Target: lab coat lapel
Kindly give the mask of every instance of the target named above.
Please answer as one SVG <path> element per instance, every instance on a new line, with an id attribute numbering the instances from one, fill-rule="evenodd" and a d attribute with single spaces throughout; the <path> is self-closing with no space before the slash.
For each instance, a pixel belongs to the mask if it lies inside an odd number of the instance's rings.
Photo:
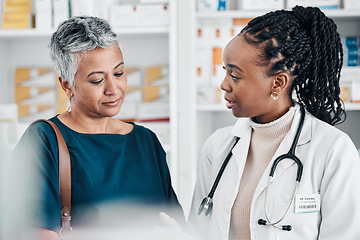
<path id="1" fill-rule="evenodd" d="M 251 136 L 251 132 L 250 119 L 246 118 L 239 118 L 237 122 L 232 130 L 231 135 L 235 136 L 240 138 L 238 142 L 232 151 L 233 157 L 238 167 L 240 177 L 241 176 L 242 176 L 245 164 L 247 158 L 250 141 Z"/>
<path id="2" fill-rule="evenodd" d="M 276 158 L 283 154 L 288 152 L 293 142 L 300 120 L 300 109 L 298 105 L 296 105 L 296 111 L 292 125 L 290 130 L 283 140 L 263 174 L 255 191 L 253 197 L 255 199 L 264 191 L 268 184 L 270 171 L 273 164 Z M 305 158 L 304 160 L 301 155 L 298 150 L 298 146 L 300 146 L 310 142 L 311 138 L 311 123 L 310 118 L 305 115 L 304 125 L 295 151 L 296 156 L 301 160 L 304 165 Z M 274 180 L 278 177 L 291 166 L 296 163 L 291 160 L 283 160 L 278 164 L 273 177 L 270 181 L 271 184 Z M 294 176 L 294 181 L 296 180 L 296 176 Z"/>

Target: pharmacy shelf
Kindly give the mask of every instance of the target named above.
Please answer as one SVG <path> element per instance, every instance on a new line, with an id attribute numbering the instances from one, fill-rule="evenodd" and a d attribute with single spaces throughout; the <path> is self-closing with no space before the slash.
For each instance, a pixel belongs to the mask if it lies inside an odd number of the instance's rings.
<path id="1" fill-rule="evenodd" d="M 197 106 L 197 110 L 200 112 L 223 112 L 230 111 L 230 110 L 226 108 L 225 103 L 221 104 L 200 104 Z M 360 103 L 345 103 L 345 107 L 346 111 L 359 111 L 360 109 Z"/>
<path id="2" fill-rule="evenodd" d="M 345 103 L 345 110 L 348 111 L 359 111 L 360 109 L 360 103 Z"/>
<path id="3" fill-rule="evenodd" d="M 253 18 L 264 14 L 270 11 L 271 10 L 255 11 L 251 11 L 231 10 L 226 10 L 228 11 L 201 12 L 197 12 L 196 14 L 196 18 L 201 19 L 227 18 Z M 323 10 L 323 11 L 328 17 L 338 19 L 345 19 L 360 18 L 360 10 L 353 10 L 337 9 L 335 10 Z"/>
<path id="4" fill-rule="evenodd" d="M 11 29 L 7 30 L 0 30 L 0 38 L 9 38 L 30 37 L 50 37 L 55 30 L 55 29 L 44 30 L 34 29 Z M 155 34 L 168 34 L 169 32 L 169 28 L 167 27 L 143 27 L 141 28 L 130 28 L 114 29 L 114 32 L 119 35 L 134 35 Z"/>

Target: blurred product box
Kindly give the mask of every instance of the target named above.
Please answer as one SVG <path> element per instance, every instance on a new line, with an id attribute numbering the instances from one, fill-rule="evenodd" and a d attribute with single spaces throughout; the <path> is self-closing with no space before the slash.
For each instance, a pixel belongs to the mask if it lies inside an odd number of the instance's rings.
<path id="1" fill-rule="evenodd" d="M 165 102 L 169 102 L 169 85 L 159 86 L 155 86 L 149 85 L 151 86 L 144 86 L 143 89 L 143 102 L 158 102 L 160 101 Z"/>
<path id="2" fill-rule="evenodd" d="M 2 14 L 1 24 L 3 29 L 24 29 L 31 28 L 32 26 L 32 1 L 30 0 L 3 0 L 1 4 Z"/>
<path id="3" fill-rule="evenodd" d="M 229 8 L 229 0 L 197 0 L 197 8 L 199 12 L 206 11 L 221 11 L 228 10 Z"/>
<path id="4" fill-rule="evenodd" d="M 287 0 L 287 8 L 292 8 L 296 6 L 297 5 L 306 6 L 310 6 L 317 7 L 321 9 L 336 9 L 340 8 L 340 0 Z"/>
<path id="5" fill-rule="evenodd" d="M 120 111 L 114 118 L 120 119 L 124 121 L 129 121 L 133 122 L 136 121 L 138 113 L 138 107 L 139 103 L 135 102 L 128 101 L 127 97 L 125 97 L 125 100 L 122 105 Z"/>
<path id="6" fill-rule="evenodd" d="M 70 7 L 71 17 L 77 16 L 88 15 L 92 15 L 92 2 L 91 2 L 88 0 L 70 0 Z"/>
<path id="7" fill-rule="evenodd" d="M 344 5 L 344 9 L 349 10 L 351 10 L 360 9 L 360 1 L 358 0 L 343 0 Z"/>
<path id="8" fill-rule="evenodd" d="M 125 100 L 127 102 L 135 102 L 139 103 L 142 102 L 142 95 L 143 97 L 142 87 L 138 87 L 128 86 L 126 91 L 126 95 Z"/>
<path id="9" fill-rule="evenodd" d="M 112 0 L 90 0 L 92 4 L 92 9 L 91 9 L 93 17 L 94 16 L 108 20 L 109 20 L 109 10 L 112 3 Z"/>
<path id="10" fill-rule="evenodd" d="M 168 4 L 151 4 L 147 5 L 143 4 L 137 5 L 138 9 L 139 7 L 140 19 L 140 25 L 143 26 L 168 26 L 169 24 L 169 13 Z"/>
<path id="11" fill-rule="evenodd" d="M 5 29 L 26 29 L 31 28 L 31 15 L 29 14 L 22 13 L 18 14 L 12 13 L 3 13 L 2 16 L 2 28 Z"/>
<path id="12" fill-rule="evenodd" d="M 43 29 L 47 30 L 52 29 L 52 1 L 48 0 L 34 0 L 35 4 L 35 28 L 38 29 Z"/>
<path id="13" fill-rule="evenodd" d="M 28 14 L 32 12 L 32 0 L 2 0 L 3 2 L 3 12 L 6 13 L 14 13 L 18 14 L 23 13 L 28 13 Z"/>
<path id="14" fill-rule="evenodd" d="M 201 64 L 203 65 L 198 64 L 196 71 L 196 86 L 202 86 L 211 85 L 210 79 L 209 68 L 207 64 Z"/>
<path id="15" fill-rule="evenodd" d="M 138 120 L 141 122 L 148 122 L 163 121 L 167 121 L 169 120 L 170 112 L 170 107 L 168 102 L 150 102 L 148 103 L 142 103 L 139 105 L 138 114 Z"/>
<path id="16" fill-rule="evenodd" d="M 198 86 L 197 89 L 197 100 L 198 104 L 214 104 L 221 103 L 222 101 L 222 91 L 220 88 L 220 87 L 205 85 L 206 86 Z"/>
<path id="17" fill-rule="evenodd" d="M 111 6 L 110 11 L 110 17 L 109 19 L 110 23 L 114 29 L 118 28 L 129 27 L 138 27 L 140 24 L 140 16 L 138 8 L 136 5 L 131 5 L 126 4 L 122 5 L 115 5 Z"/>
<path id="18" fill-rule="evenodd" d="M 356 80 L 360 80 L 360 68 L 358 67 L 343 67 L 341 72 L 340 79 L 340 84 L 342 84 L 342 83 Z"/>
<path id="19" fill-rule="evenodd" d="M 56 75 L 53 69 L 45 68 L 17 68 L 15 72 L 14 88 L 15 92 L 15 101 L 18 107 L 18 111 L 19 121 L 26 122 L 31 122 L 39 118 L 49 118 L 53 116 L 57 113 L 58 100 L 57 95 L 59 91 L 56 84 Z"/>
<path id="20" fill-rule="evenodd" d="M 223 70 L 223 65 L 213 65 L 212 67 L 211 84 L 212 86 L 217 87 L 219 88 L 224 78 L 226 73 L 224 69 Z"/>
<path id="21" fill-rule="evenodd" d="M 143 122 L 140 124 L 148 128 L 154 132 L 157 136 L 159 140 L 162 145 L 170 144 L 170 125 L 169 121 L 161 121 L 157 122 Z"/>
<path id="22" fill-rule="evenodd" d="M 145 72 L 145 84 L 147 85 L 152 84 L 150 85 L 155 85 L 168 84 L 169 82 L 169 70 L 168 66 L 149 66 L 151 67 L 146 67 Z"/>
<path id="23" fill-rule="evenodd" d="M 360 103 L 360 80 L 356 80 L 358 81 L 354 81 L 352 82 L 351 91 L 351 95 L 352 101 L 356 103 Z"/>
<path id="24" fill-rule="evenodd" d="M 68 0 L 53 0 L 53 27 L 56 28 L 58 27 L 60 23 L 69 18 L 70 13 L 69 12 L 69 4 Z"/>
<path id="25" fill-rule="evenodd" d="M 57 102 L 57 110 L 56 112 L 60 114 L 65 112 L 69 102 L 69 99 L 65 92 L 62 88 L 59 81 L 57 80 L 56 80 Z M 57 74 L 56 79 L 57 79 L 58 79 L 58 75 Z"/>
<path id="26" fill-rule="evenodd" d="M 152 4 L 156 3 L 154 4 L 159 3 L 167 3 L 170 1 L 168 0 L 140 0 L 140 4 Z"/>
<path id="27" fill-rule="evenodd" d="M 17 128 L 18 118 L 17 112 L 18 112 L 16 104 L 0 104 L 0 148 L 1 156 L 0 160 L 6 160 L 10 159 L 12 151 L 16 144 L 18 140 Z"/>
<path id="28" fill-rule="evenodd" d="M 285 6 L 285 1 L 283 0 L 239 0 L 238 2 L 238 6 L 240 10 L 272 10 L 283 9 Z"/>
<path id="29" fill-rule="evenodd" d="M 346 85 L 342 85 L 341 87 L 340 85 L 340 97 L 343 101 L 344 102 L 351 102 L 351 85 L 347 86 Z"/>
<path id="30" fill-rule="evenodd" d="M 130 86 L 135 87 L 139 87 L 143 85 L 142 76 L 142 74 L 139 68 L 131 67 L 126 67 L 125 70 L 127 77 L 127 85 Z"/>

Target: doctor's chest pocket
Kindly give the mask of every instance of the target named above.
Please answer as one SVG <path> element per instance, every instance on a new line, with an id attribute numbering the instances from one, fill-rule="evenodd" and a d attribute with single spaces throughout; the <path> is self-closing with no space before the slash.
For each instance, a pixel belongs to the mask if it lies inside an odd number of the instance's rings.
<path id="1" fill-rule="evenodd" d="M 291 231 L 285 231 L 281 229 L 276 228 L 275 231 L 276 239 L 285 240 L 291 239 L 292 240 L 302 239 L 311 240 L 313 239 L 316 240 L 318 235 L 318 230 L 321 219 L 320 211 L 317 211 L 314 207 L 314 205 L 310 203 L 313 199 L 310 197 L 316 194 L 302 194 L 298 193 L 293 202 L 292 199 L 293 195 L 279 196 L 274 197 L 272 217 L 271 221 L 276 221 L 280 219 L 285 213 L 291 201 L 292 202 L 288 211 L 278 226 L 286 225 L 290 225 L 292 227 Z"/>

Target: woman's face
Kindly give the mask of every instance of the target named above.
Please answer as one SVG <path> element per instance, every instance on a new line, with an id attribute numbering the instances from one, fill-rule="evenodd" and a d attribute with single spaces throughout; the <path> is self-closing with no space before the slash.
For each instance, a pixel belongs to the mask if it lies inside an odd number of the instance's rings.
<path id="1" fill-rule="evenodd" d="M 226 101 L 227 108 L 232 109 L 233 115 L 237 117 L 249 117 L 260 123 L 273 121 L 272 111 L 273 104 L 276 102 L 271 97 L 272 88 L 274 83 L 274 77 L 267 77 L 266 73 L 267 67 L 256 64 L 260 51 L 254 47 L 255 46 L 248 44 L 242 35 L 234 37 L 225 48 L 223 56 L 224 67 L 226 71 L 226 75 L 221 85 L 221 89 L 225 91 L 224 97 Z"/>
<path id="2" fill-rule="evenodd" d="M 85 52 L 81 56 L 77 71 L 74 78 L 74 85 L 72 88 L 72 93 L 71 104 L 72 112 L 76 111 L 90 117 L 111 117 L 115 115 L 119 112 L 124 99 L 127 86 L 127 80 L 122 53 L 120 49 L 116 44 L 112 46 L 104 49 L 100 48 Z"/>

